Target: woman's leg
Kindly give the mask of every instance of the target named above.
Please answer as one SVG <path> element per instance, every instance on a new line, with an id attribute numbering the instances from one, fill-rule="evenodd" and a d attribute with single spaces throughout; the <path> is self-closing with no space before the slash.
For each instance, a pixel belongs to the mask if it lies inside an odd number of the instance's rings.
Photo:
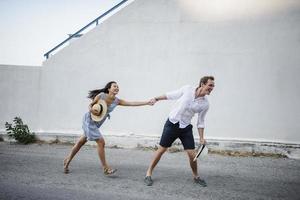
<path id="1" fill-rule="evenodd" d="M 96 140 L 97 145 L 97 149 L 100 160 L 103 167 L 104 173 L 105 175 L 109 175 L 114 173 L 118 170 L 110 168 L 106 161 L 105 154 L 105 142 L 103 138 L 99 138 L 101 139 Z"/>
<path id="2" fill-rule="evenodd" d="M 64 172 L 66 173 L 70 172 L 69 171 L 68 167 L 70 163 L 74 157 L 81 148 L 87 141 L 87 139 L 83 134 L 76 143 L 71 150 L 70 154 L 64 159 Z"/>
<path id="3" fill-rule="evenodd" d="M 99 158 L 103 167 L 104 168 L 108 167 L 105 156 L 105 142 L 103 138 L 98 139 L 96 140 L 97 146 L 97 150 Z"/>

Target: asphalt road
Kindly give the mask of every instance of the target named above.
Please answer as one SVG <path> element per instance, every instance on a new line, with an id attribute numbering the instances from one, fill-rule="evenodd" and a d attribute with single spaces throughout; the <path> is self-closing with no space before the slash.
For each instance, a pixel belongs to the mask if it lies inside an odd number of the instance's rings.
<path id="1" fill-rule="evenodd" d="M 107 159 L 112 166 L 118 168 L 118 174 L 109 178 L 103 175 L 95 147 L 84 146 L 70 166 L 70 174 L 63 174 L 63 159 L 72 147 L 68 145 L 56 145 L 42 144 L 22 145 L 4 142 L 0 142 L 0 200 L 25 199 L 65 199 L 72 200 L 82 199 L 87 200 L 91 199 L 112 200 L 122 199 L 139 200 L 169 200 L 230 199 L 300 199 L 300 160 L 295 160 L 284 158 L 231 157 L 216 155 L 209 155 L 200 159 L 199 168 L 201 176 L 208 182 L 208 187 L 203 188 L 193 183 L 187 157 L 184 152 L 170 153 L 165 154 L 155 170 L 153 175 L 154 185 L 150 187 L 144 185 L 143 180 L 146 170 L 154 152 L 134 149 L 106 149 Z"/>

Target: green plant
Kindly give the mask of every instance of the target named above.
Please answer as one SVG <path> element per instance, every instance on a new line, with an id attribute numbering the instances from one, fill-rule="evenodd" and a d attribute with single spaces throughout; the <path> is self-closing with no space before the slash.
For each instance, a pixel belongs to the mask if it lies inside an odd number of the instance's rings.
<path id="1" fill-rule="evenodd" d="M 35 142 L 36 140 L 35 134 L 30 132 L 30 131 L 27 125 L 22 123 L 24 122 L 22 120 L 20 117 L 15 117 L 12 124 L 11 122 L 11 124 L 7 122 L 5 123 L 6 131 L 8 135 L 8 136 L 13 138 L 19 142 L 23 144 L 26 144 Z"/>

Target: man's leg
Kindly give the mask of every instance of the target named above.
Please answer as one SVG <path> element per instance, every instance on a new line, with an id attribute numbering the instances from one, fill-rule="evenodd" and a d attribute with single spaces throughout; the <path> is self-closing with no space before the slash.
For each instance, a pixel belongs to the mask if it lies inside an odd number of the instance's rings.
<path id="1" fill-rule="evenodd" d="M 167 148 L 161 146 L 160 145 L 158 149 L 155 153 L 154 157 L 151 162 L 147 171 L 146 176 L 152 176 L 152 173 L 155 167 L 161 158 L 162 155 L 166 152 Z"/>
<path id="2" fill-rule="evenodd" d="M 200 175 L 198 175 L 197 164 L 197 160 L 194 162 L 193 160 L 196 154 L 195 150 L 186 150 L 187 156 L 188 154 L 191 170 L 192 168 L 193 177 L 196 178 Z"/>
<path id="3" fill-rule="evenodd" d="M 146 176 L 144 179 L 144 181 L 147 186 L 151 186 L 153 183 L 153 181 L 151 177 L 152 175 L 152 173 L 155 167 L 159 161 L 162 155 L 166 152 L 167 148 L 165 147 L 159 146 L 158 150 L 155 153 L 154 157 L 151 162 L 147 171 Z"/>
<path id="4" fill-rule="evenodd" d="M 151 178 L 153 170 L 159 161 L 161 157 L 172 144 L 176 139 L 178 137 L 176 131 L 177 126 L 178 128 L 178 124 L 176 125 L 167 120 L 164 126 L 164 127 L 160 142 L 160 145 L 158 149 L 155 153 L 154 157 L 151 162 L 147 171 L 146 176 L 144 180 L 147 186 L 151 186 L 153 183 L 152 178 Z"/>
<path id="5" fill-rule="evenodd" d="M 182 135 L 181 133 L 180 137 L 179 137 L 189 158 L 190 166 L 191 167 L 194 179 L 194 182 L 198 184 L 203 187 L 206 187 L 206 182 L 202 179 L 199 178 L 197 167 L 197 161 L 194 162 L 193 160 L 196 154 L 195 147 L 194 138 L 192 132 L 192 125 L 190 125 L 188 126 L 182 130 L 181 131 Z"/>
<path id="6" fill-rule="evenodd" d="M 190 166 L 191 167 L 194 179 L 194 181 L 197 185 L 198 184 L 203 187 L 206 187 L 207 185 L 205 181 L 206 180 L 201 179 L 198 174 L 197 165 L 197 160 L 194 162 L 193 160 L 196 154 L 195 150 L 186 150 L 187 154 L 189 158 Z"/>

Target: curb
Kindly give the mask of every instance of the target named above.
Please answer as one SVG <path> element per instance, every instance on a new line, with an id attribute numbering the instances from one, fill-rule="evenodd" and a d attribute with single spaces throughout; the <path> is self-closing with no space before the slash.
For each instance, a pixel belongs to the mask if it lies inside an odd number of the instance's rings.
<path id="1" fill-rule="evenodd" d="M 277 143 L 273 142 L 257 142 L 251 141 L 231 140 L 227 140 L 207 139 L 207 146 L 209 150 L 209 153 L 216 154 L 231 156 L 249 156 L 258 157 L 256 156 L 265 157 L 276 157 L 280 158 L 285 157 L 293 159 L 300 159 L 300 144 Z M 107 148 L 135 148 L 145 150 L 153 150 L 157 149 L 160 137 L 129 134 L 130 135 L 105 135 L 106 143 Z M 72 145 L 76 142 L 80 135 L 76 134 L 68 134 L 46 133 L 37 133 L 36 135 L 38 140 L 43 143 L 53 143 L 68 144 Z M 172 146 L 169 150 L 169 152 L 174 152 L 183 151 L 183 148 L 179 140 L 176 140 Z M 1 138 L 5 141 L 15 141 L 9 138 L 6 134 L 0 134 L 0 140 Z M 91 141 L 87 141 L 87 145 L 95 145 L 95 143 Z"/>

